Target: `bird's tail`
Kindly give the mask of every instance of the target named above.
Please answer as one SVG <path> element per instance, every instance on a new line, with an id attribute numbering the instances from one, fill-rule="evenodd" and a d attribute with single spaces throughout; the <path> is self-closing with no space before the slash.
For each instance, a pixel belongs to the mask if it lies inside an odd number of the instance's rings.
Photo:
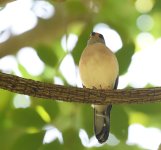
<path id="1" fill-rule="evenodd" d="M 109 105 L 103 106 L 105 105 L 98 106 L 98 105 L 94 107 L 94 127 L 95 135 L 97 139 L 100 142 L 98 143 L 102 143 L 104 142 L 108 139 L 110 127 L 110 113 L 112 106 L 111 104 Z"/>

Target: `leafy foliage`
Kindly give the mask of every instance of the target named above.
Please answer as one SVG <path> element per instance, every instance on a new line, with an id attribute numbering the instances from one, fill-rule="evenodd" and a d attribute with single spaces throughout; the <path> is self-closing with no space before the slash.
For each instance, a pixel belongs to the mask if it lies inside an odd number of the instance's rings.
<path id="1" fill-rule="evenodd" d="M 125 73 L 126 73 L 130 63 L 131 63 L 131 58 L 134 53 L 134 44 L 132 43 L 128 43 L 130 44 L 125 44 L 127 45 L 123 46 L 123 48 L 116 53 L 116 54 L 118 61 L 120 70 L 118 71 L 120 71 L 120 75 L 124 74 Z"/>
<path id="2" fill-rule="evenodd" d="M 42 45 L 38 45 L 36 49 L 39 57 L 40 57 L 40 58 L 45 64 L 50 66 L 53 67 L 57 64 L 58 60 L 58 59 L 54 51 L 51 47 L 44 45 L 40 44 Z"/>
<path id="3" fill-rule="evenodd" d="M 91 106 L 82 104 L 68 103 L 55 102 L 47 100 L 30 97 L 30 106 L 26 108 L 16 108 L 14 103 L 15 101 L 15 94 L 2 90 L 0 90 L 0 149 L 7 150 L 39 150 L 47 150 L 54 149 L 71 150 L 73 149 L 82 150 L 88 149 L 92 150 L 119 149 L 127 150 L 125 149 L 137 150 L 142 149 L 135 145 L 127 145 L 126 141 L 128 137 L 128 128 L 130 124 L 137 123 L 143 124 L 145 126 L 150 127 L 152 126 L 161 128 L 161 122 L 160 115 L 161 113 L 160 104 L 155 104 L 120 106 L 113 106 L 111 114 L 111 133 L 121 142 L 113 147 L 107 144 L 97 147 L 85 147 L 82 143 L 79 134 L 80 129 L 85 129 L 90 139 L 93 135 L 93 111 Z M 69 83 L 64 75 L 60 70 L 60 65 L 67 54 L 71 54 L 72 56 L 76 67 L 78 64 L 82 51 L 86 45 L 89 35 L 95 25 L 99 23 L 107 24 L 110 28 L 116 31 L 120 35 L 123 45 L 116 53 L 120 67 L 120 75 L 124 75 L 127 71 L 132 59 L 133 54 L 135 54 L 137 46 L 136 41 L 136 36 L 141 32 L 136 25 L 137 17 L 142 14 L 135 8 L 135 1 L 131 0 L 124 0 L 120 1 L 116 0 L 103 0 L 99 1 L 95 0 L 88 1 L 80 0 L 74 1 L 68 0 L 49 0 L 50 4 L 55 7 L 55 16 L 52 18 L 54 23 L 53 24 L 54 35 L 49 35 L 53 31 L 48 31 L 51 20 L 46 20 L 46 26 L 43 27 L 44 37 L 53 37 L 48 41 L 40 42 L 37 39 L 42 38 L 38 33 L 32 37 L 27 38 L 33 44 L 32 40 L 36 36 L 36 42 L 32 45 L 45 66 L 44 70 L 40 75 L 36 76 L 31 75 L 21 63 L 18 64 L 18 69 L 23 77 L 52 83 L 55 82 L 55 77 L 59 78 L 66 86 Z M 155 21 L 155 28 L 150 31 L 155 37 L 160 37 L 161 33 L 160 27 L 161 25 L 160 19 L 161 15 L 160 1 L 156 0 L 151 11 L 149 13 Z M 51 126 L 55 127 L 62 132 L 63 143 L 60 143 L 58 139 L 44 144 L 43 141 L 46 130 L 44 128 L 47 126 Z M 61 39 L 64 35 L 68 35 L 72 32 L 78 36 L 78 40 L 72 51 L 64 50 L 61 44 Z M 45 20 L 39 19 L 40 24 Z M 22 46 L 26 46 L 26 41 L 24 41 L 24 45 L 21 43 Z M 37 109 L 39 105 L 42 109 Z M 33 59 L 33 65 L 36 66 Z M 67 68 L 70 72 L 71 68 Z M 45 114 L 46 118 L 42 115 Z M 30 32 L 35 32 L 31 30 Z"/>

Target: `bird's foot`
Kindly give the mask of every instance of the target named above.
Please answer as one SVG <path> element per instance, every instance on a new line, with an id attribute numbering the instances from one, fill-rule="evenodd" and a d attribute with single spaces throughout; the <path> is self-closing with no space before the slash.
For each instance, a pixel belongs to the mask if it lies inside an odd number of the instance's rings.
<path id="1" fill-rule="evenodd" d="M 101 113 L 96 113 L 96 117 L 97 116 L 101 117 L 106 118 L 106 115 Z"/>

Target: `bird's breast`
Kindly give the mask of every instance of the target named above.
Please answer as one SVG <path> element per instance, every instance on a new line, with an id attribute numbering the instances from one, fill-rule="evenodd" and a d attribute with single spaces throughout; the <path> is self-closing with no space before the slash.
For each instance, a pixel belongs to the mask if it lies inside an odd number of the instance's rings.
<path id="1" fill-rule="evenodd" d="M 119 67 L 118 69 L 118 64 L 117 60 L 115 56 L 104 44 L 99 43 L 97 44 L 93 44 L 86 47 L 82 54 L 82 55 L 80 59 L 79 66 L 80 75 L 83 85 L 87 87 L 87 88 L 91 88 L 95 87 L 96 88 L 109 89 L 113 88 L 116 79 L 118 75 Z"/>

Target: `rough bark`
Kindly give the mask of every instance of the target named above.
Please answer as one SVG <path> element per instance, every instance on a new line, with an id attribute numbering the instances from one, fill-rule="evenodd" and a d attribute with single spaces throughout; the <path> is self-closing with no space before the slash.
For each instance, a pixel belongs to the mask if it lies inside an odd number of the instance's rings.
<path id="1" fill-rule="evenodd" d="M 30 79 L 26 79 L 13 75 L 2 73 L 0 73 L 0 88 L 6 90 L 16 93 L 27 95 L 35 97 L 48 99 L 65 101 L 66 102 L 91 103 L 89 104 L 105 104 L 109 103 L 114 104 L 124 104 L 149 103 L 160 102 L 161 100 L 161 89 L 160 87 L 150 88 L 130 89 L 118 90 L 105 90 L 89 89 L 85 88 L 69 87 L 41 82 L 39 81 L 35 81 Z"/>

